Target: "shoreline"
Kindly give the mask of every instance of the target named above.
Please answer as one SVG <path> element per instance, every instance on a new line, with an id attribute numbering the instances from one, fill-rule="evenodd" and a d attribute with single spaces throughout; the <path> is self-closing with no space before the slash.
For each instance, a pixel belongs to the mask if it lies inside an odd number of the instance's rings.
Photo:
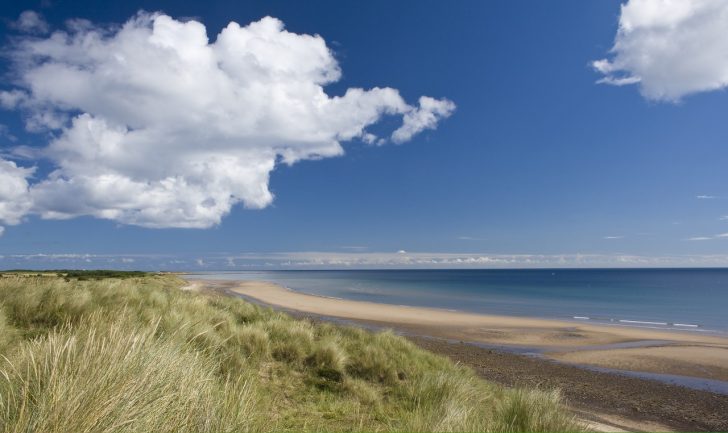
<path id="1" fill-rule="evenodd" d="M 469 366 L 485 379 L 502 385 L 545 389 L 560 388 L 571 410 L 598 431 L 723 431 L 728 429 L 728 420 L 721 414 L 728 413 L 728 396 L 637 376 L 624 375 L 591 367 L 518 350 L 518 345 L 478 343 L 471 339 L 449 338 L 448 335 L 459 328 L 450 324 L 439 327 L 420 323 L 433 321 L 432 314 L 464 314 L 442 310 L 363 303 L 386 315 L 388 320 L 369 320 L 360 317 L 348 317 L 340 311 L 338 315 L 320 308 L 322 303 L 353 303 L 360 308 L 362 303 L 304 294 L 267 282 L 198 280 L 189 280 L 199 283 L 200 287 L 231 296 L 238 296 L 258 304 L 281 310 L 297 317 L 315 321 L 328 321 L 375 330 L 390 328 L 424 349 L 449 357 L 455 362 Z M 653 342 L 659 349 L 671 337 L 690 340 L 682 343 L 693 347 L 698 344 L 716 345 L 714 339 L 688 333 L 670 333 L 638 329 L 634 332 L 654 334 L 658 332 L 662 339 Z M 528 319 L 526 328 L 518 328 L 522 332 L 555 332 L 539 319 Z M 391 316 L 390 308 L 420 313 L 413 324 Z M 592 352 L 588 344 L 576 344 L 572 341 L 565 349 L 567 355 Z M 645 343 L 644 339 L 627 338 L 621 331 L 619 337 L 598 335 L 596 339 L 619 340 L 629 346 L 630 342 Z M 489 316 L 491 327 L 497 328 L 499 316 Z M 566 332 L 574 333 L 574 323 L 566 323 Z M 546 324 L 565 326 L 564 322 L 545 320 Z M 620 350 L 612 348 L 598 351 L 608 353 Z M 717 343 L 728 344 L 724 339 L 718 339 Z M 638 343 L 635 350 L 645 350 Z M 510 321 L 523 321 L 511 316 Z M 589 329 L 586 334 L 599 331 Z M 545 349 L 557 347 L 553 343 Z"/>
<path id="2" fill-rule="evenodd" d="M 456 309 L 427 306 L 421 306 L 357 300 L 352 300 L 340 297 L 304 292 L 273 282 L 261 280 L 225 280 L 237 283 L 271 284 L 295 295 L 302 295 L 317 298 L 377 305 L 427 310 L 442 312 L 498 318 L 518 319 L 551 322 L 558 322 L 577 326 L 584 325 L 596 327 L 613 327 L 631 329 L 646 329 L 672 333 L 700 334 L 725 338 L 728 342 L 728 331 L 704 328 L 700 325 L 660 322 L 654 322 L 618 319 L 613 319 L 609 321 L 582 316 L 575 316 L 571 318 L 557 318 L 523 315 L 515 315 L 475 312 Z M 201 282 L 210 280 L 197 280 Z"/>
<path id="3" fill-rule="evenodd" d="M 519 273 L 551 271 L 551 277 L 563 271 L 563 288 L 549 279 L 542 281 L 543 289 L 524 297 L 518 284 L 514 285 L 515 295 L 505 290 L 513 284 L 510 278 L 506 281 L 485 279 L 481 288 L 467 278 L 453 287 L 454 292 L 445 291 L 449 286 L 437 283 L 444 275 L 437 275 L 444 270 L 400 269 L 360 269 L 348 270 L 310 269 L 211 271 L 189 272 L 184 278 L 224 281 L 260 281 L 280 285 L 293 292 L 324 298 L 356 301 L 484 315 L 564 321 L 576 324 L 661 330 L 676 332 L 702 333 L 728 338 L 728 325 L 715 303 L 693 304 L 689 290 L 676 290 L 676 283 L 669 287 L 671 292 L 678 292 L 683 295 L 671 295 L 664 303 L 657 299 L 632 296 L 632 289 L 621 302 L 603 304 L 600 297 L 608 282 L 600 274 L 597 280 L 584 280 L 588 275 L 576 278 L 568 274 L 586 271 L 607 272 L 611 271 L 630 272 L 668 271 L 672 272 L 712 270 L 707 268 L 646 268 L 583 269 L 559 268 L 548 269 L 532 268 L 517 269 Z M 590 286 L 595 283 L 595 295 L 585 295 L 577 289 L 582 285 Z M 613 289 L 618 291 L 641 283 L 628 277 L 624 287 L 617 285 Z M 478 269 L 472 271 L 493 272 L 513 272 L 513 269 Z M 424 272 L 431 272 L 435 281 L 431 288 L 428 277 Z M 644 296 L 664 296 L 652 290 Z M 534 284 L 533 280 L 524 280 L 523 284 Z M 334 278 L 327 277 L 321 273 L 330 273 Z M 389 290 L 388 283 L 397 283 Z M 687 293 L 689 298 L 678 298 Z M 370 279 L 368 272 L 375 273 Z"/>
<path id="4" fill-rule="evenodd" d="M 515 315 L 475 312 L 456 309 L 400 304 L 393 304 L 382 302 L 352 300 L 344 298 L 319 294 L 304 292 L 273 282 L 261 280 L 231 280 L 237 283 L 261 283 L 274 285 L 292 294 L 308 296 L 318 298 L 377 305 L 428 310 L 451 313 L 489 317 L 503 319 L 518 319 L 569 324 L 576 326 L 584 325 L 596 327 L 613 327 L 631 329 L 645 329 L 671 333 L 682 333 L 689 334 L 693 333 L 724 338 L 728 344 L 728 330 L 706 329 L 700 325 L 675 323 L 614 319 L 610 321 L 600 321 L 592 317 L 576 316 L 569 318 L 556 318 L 522 315 Z"/>
<path id="5" fill-rule="evenodd" d="M 707 333 L 698 333 L 687 330 L 670 330 L 546 319 L 511 316 L 487 315 L 433 308 L 406 306 L 349 300 L 301 293 L 270 282 L 248 281 L 215 281 L 189 280 L 223 288 L 273 306 L 301 312 L 365 322 L 382 326 L 394 326 L 415 335 L 423 335 L 489 345 L 496 349 L 541 353 L 546 358 L 568 363 L 594 367 L 668 375 L 687 376 L 711 380 L 728 381 L 728 338 Z"/>

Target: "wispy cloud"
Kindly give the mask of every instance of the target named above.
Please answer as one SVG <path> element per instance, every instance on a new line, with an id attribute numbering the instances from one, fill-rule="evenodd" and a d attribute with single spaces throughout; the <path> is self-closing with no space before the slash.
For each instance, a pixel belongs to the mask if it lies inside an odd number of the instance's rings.
<path id="1" fill-rule="evenodd" d="M 691 241 L 702 241 L 720 239 L 728 239 L 728 233 L 720 233 L 722 234 L 718 234 L 711 236 L 699 236 L 687 238 L 686 240 Z"/>
<path id="2" fill-rule="evenodd" d="M 497 254 L 406 252 L 402 250 L 397 252 L 300 252 L 217 254 L 187 256 L 137 255 L 54 254 L 0 255 L 0 269 L 18 268 L 35 269 L 56 269 L 74 267 L 90 269 L 105 268 L 180 271 L 213 270 L 340 269 L 460 269 L 571 268 L 676 267 L 728 267 L 728 255 L 679 255 L 649 256 L 622 254 Z"/>
<path id="3" fill-rule="evenodd" d="M 23 33 L 38 34 L 44 34 L 49 31 L 49 27 L 43 16 L 32 10 L 26 10 L 20 14 L 19 18 L 15 22 L 10 23 L 10 27 Z"/>
<path id="4" fill-rule="evenodd" d="M 622 239 L 625 237 L 620 235 L 618 236 L 604 236 L 603 239 L 608 240 L 613 240 Z"/>
<path id="5" fill-rule="evenodd" d="M 708 195 L 697 195 L 696 198 L 699 199 L 714 199 L 718 198 L 716 196 Z"/>
<path id="6" fill-rule="evenodd" d="M 9 129 L 8 129 L 7 125 L 3 124 L 0 124 L 0 138 L 4 138 L 13 143 L 17 142 L 17 137 L 10 133 Z"/>
<path id="7" fill-rule="evenodd" d="M 473 241 L 486 241 L 487 239 L 487 238 L 468 236 L 458 236 L 457 238 L 458 240 Z"/>

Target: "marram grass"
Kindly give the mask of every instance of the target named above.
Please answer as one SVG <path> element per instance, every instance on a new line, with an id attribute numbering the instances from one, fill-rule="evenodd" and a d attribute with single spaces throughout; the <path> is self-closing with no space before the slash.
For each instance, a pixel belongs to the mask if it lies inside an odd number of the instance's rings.
<path id="1" fill-rule="evenodd" d="M 511 390 L 480 380 L 472 371 L 426 351 L 389 332 L 372 333 L 358 328 L 310 323 L 233 298 L 178 290 L 184 282 L 172 276 L 147 276 L 85 280 L 60 277 L 5 274 L 0 280 L 0 432 L 95 432 L 374 431 L 571 431 L 583 429 L 561 405 L 558 393 L 521 389 Z"/>

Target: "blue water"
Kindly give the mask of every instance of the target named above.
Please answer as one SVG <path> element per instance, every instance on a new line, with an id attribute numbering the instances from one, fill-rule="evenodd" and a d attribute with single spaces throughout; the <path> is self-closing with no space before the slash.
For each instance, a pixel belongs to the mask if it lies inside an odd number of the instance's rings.
<path id="1" fill-rule="evenodd" d="M 578 322 L 594 322 L 622 326 L 677 329 L 693 332 L 728 332 L 728 269 L 581 269 L 577 270 L 338 270 L 316 271 L 263 271 L 207 273 L 194 275 L 202 278 L 236 280 L 265 280 L 305 293 L 346 299 L 403 305 L 431 307 L 469 312 L 562 319 Z"/>

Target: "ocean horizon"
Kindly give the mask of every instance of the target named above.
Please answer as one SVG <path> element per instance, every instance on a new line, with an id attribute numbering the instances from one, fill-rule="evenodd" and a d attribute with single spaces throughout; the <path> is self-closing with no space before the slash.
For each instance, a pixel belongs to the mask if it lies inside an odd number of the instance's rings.
<path id="1" fill-rule="evenodd" d="M 714 333 L 728 333 L 728 268 L 666 269 L 644 269 L 584 269 L 394 270 L 296 270 L 195 272 L 189 274 L 204 279 L 269 281 L 299 292 L 314 295 L 360 301 L 434 308 L 475 313 L 544 318 L 618 326 L 638 327 Z"/>

